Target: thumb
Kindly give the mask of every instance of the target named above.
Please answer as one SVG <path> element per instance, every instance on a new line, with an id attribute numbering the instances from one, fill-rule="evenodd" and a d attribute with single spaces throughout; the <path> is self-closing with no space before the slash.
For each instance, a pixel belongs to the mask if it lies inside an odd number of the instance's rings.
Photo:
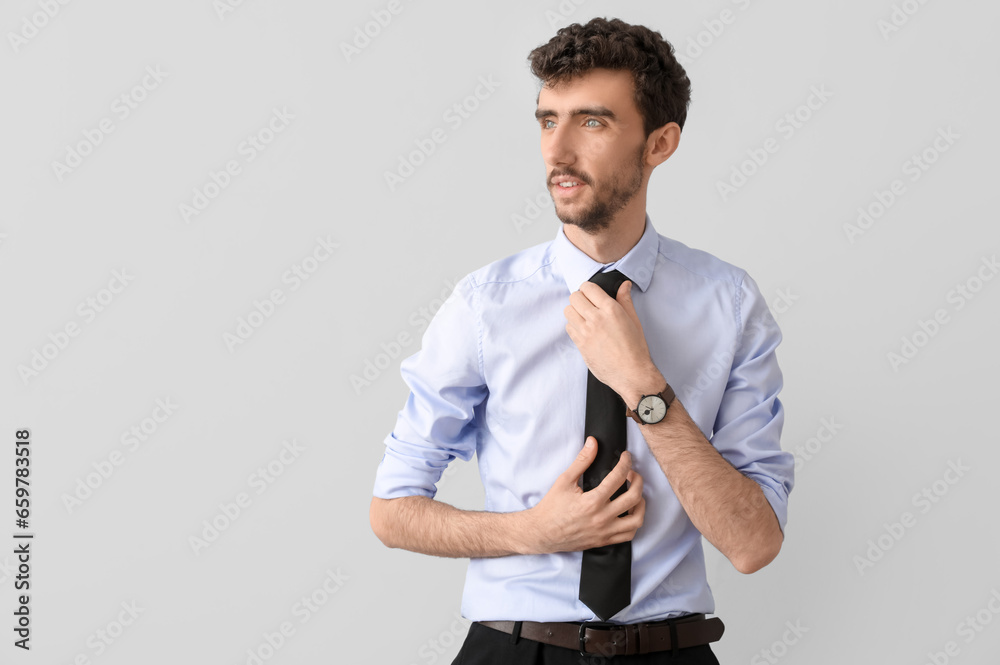
<path id="1" fill-rule="evenodd" d="M 582 475 L 584 471 L 589 467 L 596 457 L 597 447 L 597 442 L 594 436 L 588 436 L 584 446 L 578 455 L 566 470 L 565 475 L 567 480 L 575 484 Z"/>
<path id="2" fill-rule="evenodd" d="M 641 329 L 641 325 L 634 307 L 631 294 L 632 286 L 631 280 L 625 280 L 619 288 L 616 299 L 626 312 L 632 321 Z"/>

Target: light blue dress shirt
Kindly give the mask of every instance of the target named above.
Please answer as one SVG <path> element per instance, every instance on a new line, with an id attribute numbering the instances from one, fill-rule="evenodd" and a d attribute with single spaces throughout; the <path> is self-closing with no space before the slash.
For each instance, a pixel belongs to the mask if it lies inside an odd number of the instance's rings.
<path id="1" fill-rule="evenodd" d="M 485 511 L 520 512 L 535 505 L 580 452 L 584 441 L 587 366 L 566 331 L 563 310 L 571 293 L 598 271 L 618 269 L 633 281 L 632 297 L 653 360 L 706 438 L 733 466 L 760 485 L 784 532 L 788 495 L 793 485 L 793 456 L 779 447 L 784 411 L 778 396 L 783 380 L 774 352 L 782 336 L 755 282 L 744 271 L 709 254 L 658 234 L 647 215 L 642 238 L 622 259 L 606 266 L 594 261 L 569 241 L 561 226 L 553 242 L 543 243 L 488 265 L 466 276 L 426 329 L 420 351 L 402 361 L 401 374 L 412 391 L 385 441 L 386 451 L 376 473 L 374 495 L 385 499 L 413 495 L 435 496 L 437 480 L 454 457 L 468 461 L 476 453 L 485 493 Z M 628 449 L 644 482 L 645 518 L 633 541 L 631 604 L 611 619 L 618 623 L 651 621 L 694 612 L 714 613 L 714 600 L 707 582 L 701 535 L 686 514 L 645 441 L 640 425 L 627 418 Z M 461 612 L 468 620 L 589 621 L 597 618 L 578 598 L 581 552 L 470 559 Z"/>

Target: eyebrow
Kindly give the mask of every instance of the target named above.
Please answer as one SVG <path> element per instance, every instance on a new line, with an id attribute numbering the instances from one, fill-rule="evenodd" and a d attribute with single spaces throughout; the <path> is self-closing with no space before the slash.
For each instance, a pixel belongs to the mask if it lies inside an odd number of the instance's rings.
<path id="1" fill-rule="evenodd" d="M 617 118 L 616 114 L 608 108 L 601 106 L 590 107 L 575 109 L 569 112 L 570 117 L 582 115 L 588 115 L 608 118 L 615 121 Z M 558 117 L 559 114 L 552 110 L 548 109 L 536 109 L 535 114 L 536 120 L 540 120 L 546 117 L 553 116 Z"/>

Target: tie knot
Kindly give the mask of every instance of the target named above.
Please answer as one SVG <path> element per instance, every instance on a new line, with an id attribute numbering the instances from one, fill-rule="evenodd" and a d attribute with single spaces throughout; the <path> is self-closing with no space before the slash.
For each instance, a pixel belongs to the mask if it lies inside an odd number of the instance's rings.
<path id="1" fill-rule="evenodd" d="M 623 282 L 628 280 L 628 277 L 616 269 L 605 272 L 599 272 L 592 276 L 589 281 L 593 282 L 601 286 L 610 297 L 615 298 L 620 287 Z"/>

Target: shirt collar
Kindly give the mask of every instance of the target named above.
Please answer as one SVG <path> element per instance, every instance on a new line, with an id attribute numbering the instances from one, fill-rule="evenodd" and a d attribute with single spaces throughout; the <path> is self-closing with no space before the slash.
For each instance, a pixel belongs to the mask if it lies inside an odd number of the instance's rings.
<path id="1" fill-rule="evenodd" d="M 565 234 L 563 224 L 561 224 L 553 244 L 553 248 L 555 259 L 560 268 L 570 293 L 577 291 L 582 283 L 588 280 L 599 271 L 618 269 L 644 292 L 650 284 L 659 248 L 659 240 L 658 235 L 647 213 L 645 217 L 645 226 L 644 231 L 638 242 L 618 261 L 606 264 L 595 261 L 572 243 Z"/>

